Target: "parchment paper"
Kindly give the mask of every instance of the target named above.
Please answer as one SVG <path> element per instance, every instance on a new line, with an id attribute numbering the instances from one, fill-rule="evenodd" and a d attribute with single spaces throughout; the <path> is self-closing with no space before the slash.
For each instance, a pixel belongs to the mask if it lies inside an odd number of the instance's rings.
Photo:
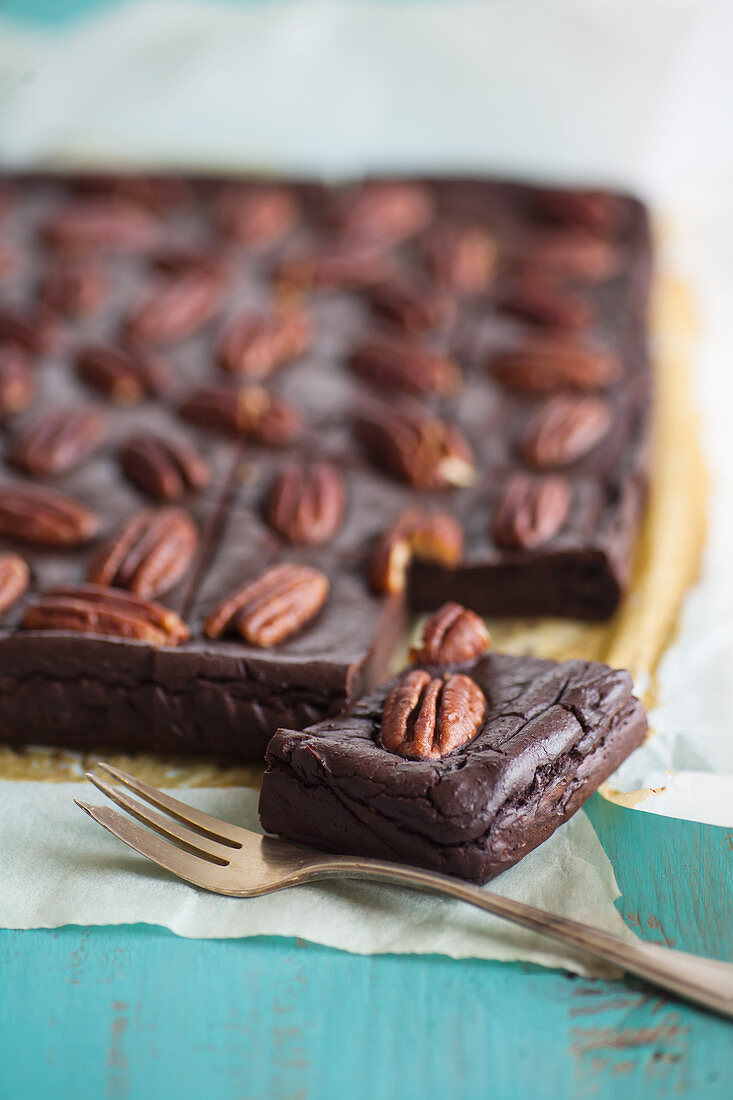
<path id="1" fill-rule="evenodd" d="M 611 973 L 607 968 L 577 953 L 458 902 L 446 901 L 398 888 L 348 882 L 308 886 L 247 900 L 217 897 L 181 883 L 131 851 L 84 816 L 71 800 L 76 797 L 89 801 L 94 793 L 87 784 L 0 783 L 0 927 L 55 927 L 62 924 L 150 923 L 163 925 L 184 936 L 210 938 L 267 935 L 296 936 L 359 953 L 439 953 L 451 956 L 526 960 L 547 966 L 563 966 L 581 974 Z M 568 915 L 633 939 L 612 904 L 618 892 L 610 864 L 588 820 L 582 811 L 537 851 L 499 878 L 495 886 L 502 894 Z M 215 815 L 258 831 L 257 792 L 233 788 L 185 791 L 185 800 Z"/>
<path id="2" fill-rule="evenodd" d="M 728 208 L 733 176 L 728 110 L 733 97 L 727 48 L 733 34 L 731 5 L 664 0 L 637 2 L 394 3 L 348 2 L 261 3 L 239 7 L 154 1 L 121 5 L 54 34 L 0 24 L 0 156 L 7 165 L 103 160 L 344 173 L 393 168 L 477 169 L 619 182 L 645 192 L 669 217 L 674 264 L 693 282 L 701 311 L 701 340 L 696 379 L 709 462 L 714 475 L 710 536 L 702 578 L 685 605 L 680 631 L 662 663 L 652 723 L 657 735 L 613 777 L 618 790 L 671 787 L 665 796 L 651 794 L 638 805 L 733 826 L 733 731 L 730 684 L 733 649 L 733 589 L 730 578 L 733 537 L 733 449 L 730 445 L 730 411 L 733 406 L 733 222 Z M 73 793 L 89 799 L 88 787 L 4 782 L 0 787 L 0 924 L 17 927 L 149 921 L 189 936 L 296 935 L 355 951 L 426 951 L 530 961 L 581 970 L 580 960 L 458 905 L 371 886 L 311 887 L 245 903 L 206 896 L 155 872 L 88 821 L 71 803 Z M 623 927 L 612 905 L 616 890 L 611 869 L 586 818 L 581 814 L 495 884 L 501 891 L 619 932 Z M 220 816 L 255 826 L 253 791 L 187 791 L 191 801 Z M 720 777 L 707 783 L 701 810 L 700 781 L 688 771 Z"/>

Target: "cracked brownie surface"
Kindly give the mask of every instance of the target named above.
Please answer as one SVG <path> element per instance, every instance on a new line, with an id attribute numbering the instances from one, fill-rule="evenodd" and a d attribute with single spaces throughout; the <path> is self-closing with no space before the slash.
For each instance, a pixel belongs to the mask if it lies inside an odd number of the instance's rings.
<path id="1" fill-rule="evenodd" d="M 411 863 L 483 883 L 518 861 L 568 819 L 643 739 L 647 726 L 643 705 L 632 695 L 629 675 L 597 663 L 578 661 L 559 663 L 489 653 L 472 663 L 452 667 L 452 671 L 468 674 L 483 691 L 487 705 L 478 733 L 466 744 L 437 760 L 407 759 L 382 747 L 379 740 L 385 697 L 398 681 L 392 680 L 355 705 L 352 715 L 302 730 L 279 730 L 270 742 L 260 801 L 261 822 L 267 831 L 333 851 Z"/>

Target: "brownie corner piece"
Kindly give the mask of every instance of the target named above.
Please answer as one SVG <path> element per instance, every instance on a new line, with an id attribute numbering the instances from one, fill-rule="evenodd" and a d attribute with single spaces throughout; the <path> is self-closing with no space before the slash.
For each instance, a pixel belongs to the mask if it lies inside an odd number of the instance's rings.
<path id="1" fill-rule="evenodd" d="M 260 801 L 262 827 L 296 841 L 337 852 L 404 862 L 483 884 L 521 859 L 562 825 L 643 740 L 647 726 L 643 705 L 634 697 L 628 673 L 581 660 L 560 663 L 491 653 L 452 671 L 469 676 L 485 695 L 486 709 L 474 738 L 438 759 L 411 759 L 381 746 L 382 714 L 386 697 L 399 681 L 397 677 L 358 703 L 350 715 L 299 731 L 279 730 L 270 742 Z M 442 670 L 426 668 L 431 676 Z"/>

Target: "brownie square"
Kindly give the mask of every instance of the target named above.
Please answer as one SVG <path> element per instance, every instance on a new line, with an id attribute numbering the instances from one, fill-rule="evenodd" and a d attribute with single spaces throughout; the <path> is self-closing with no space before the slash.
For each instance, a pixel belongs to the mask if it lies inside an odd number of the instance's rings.
<path id="1" fill-rule="evenodd" d="M 381 747 L 380 731 L 384 701 L 396 679 L 360 701 L 350 715 L 299 731 L 280 729 L 270 743 L 260 801 L 260 820 L 267 831 L 329 851 L 404 862 L 483 884 L 521 859 L 568 819 L 643 739 L 647 726 L 643 705 L 633 696 L 629 674 L 597 663 L 578 660 L 560 663 L 491 653 L 451 671 L 468 674 L 482 690 L 488 704 L 479 730 L 470 742 L 437 760 L 409 759 Z"/>

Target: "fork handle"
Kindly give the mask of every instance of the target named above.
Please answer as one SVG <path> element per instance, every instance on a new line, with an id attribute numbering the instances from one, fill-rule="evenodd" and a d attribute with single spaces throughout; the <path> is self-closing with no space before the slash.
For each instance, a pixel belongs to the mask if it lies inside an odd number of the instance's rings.
<path id="1" fill-rule="evenodd" d="M 310 868 L 308 878 L 345 877 L 407 886 L 417 890 L 441 895 L 461 900 L 509 921 L 585 951 L 678 996 L 721 1014 L 733 1017 L 733 964 L 713 960 L 636 940 L 630 941 L 571 919 L 553 914 L 444 875 L 375 860 L 362 860 L 342 857 Z"/>

